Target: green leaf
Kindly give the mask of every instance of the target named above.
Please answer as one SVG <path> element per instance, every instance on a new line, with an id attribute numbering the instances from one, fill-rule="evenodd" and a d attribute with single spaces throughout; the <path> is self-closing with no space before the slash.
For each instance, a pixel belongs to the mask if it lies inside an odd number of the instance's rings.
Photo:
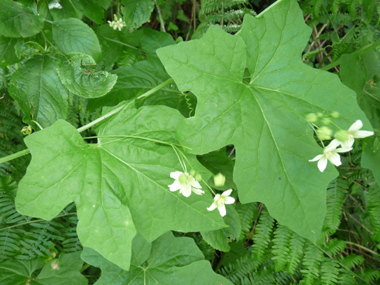
<path id="1" fill-rule="evenodd" d="M 74 3 L 75 7 L 91 20 L 98 24 L 102 24 L 103 23 L 104 15 L 104 11 L 101 6 L 98 0 L 74 0 L 73 5 Z"/>
<path id="2" fill-rule="evenodd" d="M 356 104 L 353 92 L 341 84 L 337 76 L 329 73 L 313 69 L 302 63 L 301 54 L 309 38 L 310 30 L 305 24 L 302 13 L 296 1 L 284 0 L 277 3 L 255 18 L 246 14 L 240 35 L 231 36 L 214 26 L 210 27 L 202 39 L 163 48 L 157 52 L 166 69 L 175 81 L 180 91 L 191 91 L 199 98 L 195 116 L 184 121 L 177 131 L 177 136 L 181 143 L 192 148 L 192 153 L 203 154 L 234 143 L 237 153 L 234 180 L 238 188 L 240 202 L 245 203 L 257 201 L 265 203 L 271 215 L 282 224 L 287 226 L 299 234 L 314 241 L 318 239 L 321 231 L 326 211 L 325 198 L 325 190 L 330 181 L 339 174 L 331 163 L 323 173 L 319 172 L 316 164 L 308 161 L 323 151 L 313 139 L 313 131 L 304 118 L 309 113 L 338 111 L 342 116 L 333 123 L 346 130 L 355 120 L 362 119 L 366 129 L 370 128 L 367 120 Z M 248 82 L 242 79 L 247 65 L 250 76 Z"/>
<path id="3" fill-rule="evenodd" d="M 12 76 L 9 90 L 10 94 L 18 103 L 24 114 L 24 122 L 30 124 L 31 118 L 39 123 L 43 127 L 51 126 L 57 119 L 66 119 L 68 108 L 68 104 L 67 100 L 68 96 L 66 89 L 59 80 L 53 58 L 48 55 L 37 55 L 25 63 L 24 67 L 17 70 Z"/>
<path id="4" fill-rule="evenodd" d="M 57 62 L 57 66 L 59 77 L 64 86 L 71 92 L 77 95 L 89 98 L 94 98 L 103 96 L 111 90 L 117 81 L 117 75 L 111 74 L 105 71 L 98 71 L 93 67 L 97 65 L 92 57 L 83 53 L 72 53 L 65 57 L 60 57 Z"/>
<path id="5" fill-rule="evenodd" d="M 371 50 L 359 56 L 347 55 L 342 55 L 341 59 L 340 72 L 342 82 L 347 86 L 356 92 L 358 104 L 365 113 L 374 128 L 380 131 L 380 68 L 378 62 L 379 58 L 377 52 L 373 50 Z"/>
<path id="6" fill-rule="evenodd" d="M 229 242 L 233 239 L 238 239 L 241 231 L 241 224 L 240 220 L 239 215 L 235 209 L 231 206 L 227 206 L 227 215 L 223 217 L 224 221 L 229 227 L 213 231 L 202 231 L 201 233 L 204 240 L 210 245 L 217 250 L 227 252 L 230 250 Z"/>
<path id="7" fill-rule="evenodd" d="M 154 1 L 148 0 L 121 0 L 122 7 L 121 11 L 124 16 L 123 18 L 125 23 L 128 30 L 131 31 L 138 29 L 139 27 L 150 19 L 150 16 L 154 8 Z"/>
<path id="8" fill-rule="evenodd" d="M 37 277 L 37 284 L 52 285 L 50 284 L 71 285 L 81 285 L 88 284 L 87 278 L 80 273 L 80 271 L 83 265 L 83 261 L 80 257 L 81 251 L 71 253 L 61 253 L 58 259 L 54 259 L 48 262 L 42 269 L 42 270 Z"/>
<path id="9" fill-rule="evenodd" d="M 67 54 L 75 52 L 80 52 L 88 54 L 96 60 L 101 52 L 99 42 L 93 30 L 87 25 L 80 20 L 73 18 L 54 21 L 52 26 L 53 38 L 56 44 L 60 49 L 63 53 Z"/>
<path id="10" fill-rule="evenodd" d="M 212 271 L 210 262 L 204 260 L 203 254 L 196 245 L 193 239 L 186 237 L 175 238 L 171 232 L 161 236 L 156 240 L 151 243 L 148 243 L 138 236 L 133 240 L 133 262 L 129 271 L 125 271 L 108 262 L 96 257 L 96 252 L 85 248 L 82 254 L 82 258 L 87 262 L 96 266 L 100 266 L 102 270 L 101 278 L 95 283 L 96 285 L 109 284 L 160 284 L 175 285 L 180 284 L 221 285 L 233 285 L 230 281 Z M 143 249 L 144 255 L 140 254 Z"/>
<path id="11" fill-rule="evenodd" d="M 32 161 L 25 176 L 20 182 L 16 200 L 16 208 L 21 213 L 49 220 L 56 216 L 68 203 L 75 202 L 79 220 L 77 232 L 82 244 L 87 247 L 93 248 L 109 260 L 124 269 L 129 269 L 131 254 L 131 242 L 137 230 L 150 242 L 169 230 L 184 231 L 214 230 L 226 226 L 218 213 L 206 211 L 211 202 L 212 198 L 209 192 L 201 196 L 195 195 L 186 198 L 178 192 L 170 192 L 168 185 L 174 183 L 169 173 L 181 169 L 177 156 L 171 147 L 165 144 L 157 144 L 156 141 L 175 142 L 174 133 L 183 118 L 176 110 L 161 106 L 134 108 L 132 102 L 120 106 L 121 110 L 100 126 L 98 143 L 87 145 L 75 128 L 65 121 L 60 120 L 51 127 L 28 136 L 25 141 L 32 154 Z M 209 174 L 196 160 L 195 156 L 188 156 L 191 165 L 207 179 Z"/>
<path id="12" fill-rule="evenodd" d="M 82 14 L 81 12 L 76 9 L 72 1 L 70 0 L 60 0 L 59 3 L 62 7 L 61 9 L 51 9 L 50 12 L 55 21 L 68 18 L 76 18 L 81 19 L 83 15 Z"/>
<path id="13" fill-rule="evenodd" d="M 3 35 L 7 37 L 30 37 L 40 32 L 44 25 L 44 19 L 40 16 L 35 15 L 31 14 L 19 3 L 9 0 L 5 0 L 0 3 L 0 35 Z"/>
<path id="14" fill-rule="evenodd" d="M 39 258 L 28 261 L 24 261 L 13 259 L 8 260 L 0 264 L 0 281 L 2 285 L 23 285 L 27 284 L 44 285 L 58 284 L 63 285 L 83 285 L 88 284 L 88 281 L 80 272 L 83 262 L 80 257 L 81 251 L 67 254 L 62 253 L 58 259 L 54 259 L 45 264 L 44 258 Z M 42 269 L 38 276 L 36 276 L 36 271 L 42 268 Z"/>
<path id="15" fill-rule="evenodd" d="M 0 36 L 0 67 L 4 67 L 18 62 L 21 60 L 16 56 L 15 46 L 18 41 L 19 43 L 19 39 L 4 37 L 5 36 Z"/>
<path id="16" fill-rule="evenodd" d="M 225 190 L 233 188 L 236 189 L 236 185 L 233 181 L 233 171 L 235 163 L 231 158 L 227 156 L 226 149 L 222 148 L 221 150 L 215 151 L 198 157 L 199 161 L 208 169 L 215 175 L 221 172 L 225 176 L 226 180 L 224 186 L 215 186 L 213 177 L 212 176 L 208 182 L 210 186 L 219 190 Z"/>
<path id="17" fill-rule="evenodd" d="M 376 181 L 379 186 L 380 184 L 380 148 L 373 150 L 371 146 L 372 143 L 375 138 L 370 138 L 372 139 L 369 139 L 362 157 L 361 163 L 363 167 L 370 169 L 373 173 Z"/>

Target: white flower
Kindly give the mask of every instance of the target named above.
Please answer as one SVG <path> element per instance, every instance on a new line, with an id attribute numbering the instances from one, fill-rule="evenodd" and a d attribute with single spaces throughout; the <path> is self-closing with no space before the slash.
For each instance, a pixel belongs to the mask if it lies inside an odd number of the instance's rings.
<path id="1" fill-rule="evenodd" d="M 220 195 L 221 194 L 216 194 L 214 198 L 214 201 L 209 208 L 207 208 L 208 211 L 212 211 L 217 208 L 218 208 L 219 212 L 222 217 L 226 215 L 226 209 L 225 204 L 232 204 L 236 201 L 235 200 L 233 197 L 229 197 L 232 191 L 232 189 L 230 189 L 225 191 Z"/>
<path id="2" fill-rule="evenodd" d="M 185 172 L 185 173 L 179 171 L 175 171 L 170 173 L 170 177 L 174 179 L 175 179 L 174 183 L 170 185 L 168 185 L 171 192 L 175 191 L 180 190 L 180 193 L 184 195 L 185 197 L 189 197 L 191 195 L 191 191 L 198 195 L 201 195 L 205 193 L 201 189 L 201 185 L 196 181 L 194 177 Z"/>
<path id="3" fill-rule="evenodd" d="M 357 120 L 356 122 L 352 124 L 348 130 L 349 131 L 342 130 L 340 131 L 335 135 L 336 139 L 342 146 L 348 148 L 353 146 L 355 137 L 356 138 L 364 138 L 370 136 L 371 136 L 375 133 L 371 131 L 360 131 L 360 130 L 363 126 L 363 124 L 361 120 Z"/>
<path id="4" fill-rule="evenodd" d="M 348 148 L 344 147 L 336 149 L 340 144 L 339 140 L 334 140 L 324 149 L 323 154 L 317 156 L 311 160 L 308 161 L 318 161 L 318 168 L 322 173 L 325 169 L 327 165 L 327 161 L 329 160 L 330 162 L 336 166 L 340 166 L 341 162 L 340 157 L 338 153 L 343 153 L 352 150 L 351 146 Z"/>
<path id="5" fill-rule="evenodd" d="M 114 14 L 114 21 L 108 21 L 109 24 L 114 30 L 119 29 L 120 32 L 123 27 L 126 27 L 126 23 L 124 22 L 122 18 L 118 19 L 116 14 L 115 16 Z"/>

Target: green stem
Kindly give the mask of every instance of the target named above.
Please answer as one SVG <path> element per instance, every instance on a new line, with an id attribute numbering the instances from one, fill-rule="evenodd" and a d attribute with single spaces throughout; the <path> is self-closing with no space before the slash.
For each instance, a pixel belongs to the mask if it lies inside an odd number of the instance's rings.
<path id="1" fill-rule="evenodd" d="M 378 46 L 380 46 L 380 40 L 377 41 L 364 47 L 348 55 L 357 56 L 355 55 L 360 55 L 364 53 L 377 47 Z M 325 70 L 326 71 L 331 69 L 341 64 L 341 59 L 340 57 L 337 61 L 333 62 L 326 66 L 321 68 L 321 70 Z"/>
<path id="2" fill-rule="evenodd" d="M 138 50 L 140 49 L 136 47 L 122 42 L 115 40 L 105 37 L 101 37 L 109 41 L 117 43 L 128 47 L 134 49 Z"/>
<path id="3" fill-rule="evenodd" d="M 30 153 L 29 149 L 25 149 L 25 150 L 20 151 L 11 155 L 0 158 L 0 164 L 4 163 L 11 160 L 21 157 Z"/>
<path id="4" fill-rule="evenodd" d="M 77 129 L 79 133 L 80 132 L 84 132 L 83 131 L 88 129 L 100 122 L 106 119 L 115 114 L 121 110 L 127 105 L 133 102 L 133 101 L 125 104 L 113 110 L 88 124 Z M 15 153 L 11 155 L 0 158 L 0 164 L 20 157 L 26 155 L 30 153 L 29 149 L 26 149 L 19 152 Z M 167 85 L 173 82 L 173 81 L 172 77 L 166 81 L 162 83 L 154 88 L 143 94 L 136 99 L 138 99 L 149 96 L 150 95 L 161 89 Z"/>

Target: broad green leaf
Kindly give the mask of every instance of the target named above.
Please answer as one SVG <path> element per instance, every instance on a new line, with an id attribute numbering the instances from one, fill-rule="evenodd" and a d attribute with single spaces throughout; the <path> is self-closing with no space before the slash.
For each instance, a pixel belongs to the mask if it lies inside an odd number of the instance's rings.
<path id="1" fill-rule="evenodd" d="M 18 103 L 24 114 L 24 122 L 30 124 L 32 119 L 36 121 L 43 127 L 51 126 L 57 119 L 66 119 L 68 108 L 67 102 L 68 94 L 66 89 L 59 80 L 53 58 L 48 55 L 37 55 L 26 62 L 24 66 L 16 71 L 12 76 L 9 90 L 10 94 Z"/>
<path id="2" fill-rule="evenodd" d="M 27 284 L 34 285 L 49 285 L 53 284 L 68 285 L 84 285 L 88 284 L 88 281 L 80 272 L 83 262 L 80 256 L 81 252 L 76 252 L 67 254 L 62 253 L 58 259 L 54 259 L 45 264 L 43 258 L 34 259 L 29 261 L 24 261 L 13 259 L 8 260 L 0 264 L 0 283 L 3 285 L 23 285 Z M 38 276 L 36 270 L 42 269 Z"/>
<path id="3" fill-rule="evenodd" d="M 215 186 L 214 181 L 214 177 L 211 177 L 208 183 L 211 187 L 221 190 L 225 190 L 233 188 L 236 189 L 236 185 L 233 181 L 233 171 L 235 163 L 231 158 L 227 156 L 226 149 L 222 148 L 221 150 L 215 151 L 198 157 L 199 161 L 208 169 L 215 175 L 221 173 L 226 177 L 225 185 L 221 186 Z"/>
<path id="4" fill-rule="evenodd" d="M 0 67 L 2 67 L 10 65 L 18 62 L 21 60 L 16 56 L 15 46 L 19 39 L 4 37 L 5 36 L 0 36 Z"/>
<path id="5" fill-rule="evenodd" d="M 235 209 L 231 206 L 227 206 L 227 215 L 223 217 L 224 221 L 229 227 L 213 231 L 202 231 L 201 233 L 204 240 L 210 245 L 217 250 L 227 252 L 230 250 L 229 242 L 232 239 L 238 239 L 241 231 L 241 224 L 240 220 L 239 215 Z"/>
<path id="6" fill-rule="evenodd" d="M 119 78 L 113 89 L 105 96 L 89 102 L 89 108 L 93 109 L 105 105 L 110 106 L 115 105 L 122 101 L 132 99 L 146 92 L 170 78 L 157 58 L 156 50 L 161 47 L 176 44 L 169 34 L 155 31 L 146 27 L 132 33 L 114 31 L 110 27 L 103 26 L 96 31 L 102 45 L 103 51 L 102 55 L 112 62 L 121 60 L 126 55 L 122 52 L 134 50 L 143 53 L 146 57 L 146 61 L 140 61 L 130 66 L 119 68 L 113 71 Z M 196 102 L 192 94 L 187 95 L 180 93 L 174 83 L 166 86 L 144 100 L 144 102 L 139 102 L 139 105 L 165 105 L 179 110 L 185 116 L 189 116 L 190 111 L 194 113 Z M 119 61 L 116 66 L 120 66 Z"/>
<path id="7" fill-rule="evenodd" d="M 341 57 L 340 73 L 342 81 L 344 84 L 352 89 L 356 92 L 358 104 L 365 113 L 374 128 L 380 131 L 380 68 L 378 62 L 379 58 L 377 54 L 373 49 L 359 56 L 345 55 Z"/>
<path id="8" fill-rule="evenodd" d="M 76 9 L 74 4 L 73 4 L 72 0 L 60 0 L 59 3 L 62 7 L 61 9 L 51 9 L 50 12 L 55 21 L 68 18 L 76 18 L 81 19 L 83 15 L 82 14 L 81 12 Z"/>
<path id="9" fill-rule="evenodd" d="M 333 123 L 346 130 L 356 119 L 362 119 L 366 129 L 370 129 L 370 125 L 356 103 L 353 92 L 340 83 L 339 79 L 336 75 L 310 68 L 302 63 L 301 54 L 309 38 L 310 30 L 304 23 L 302 12 L 295 0 L 283 0 L 276 3 L 255 18 L 249 15 L 245 16 L 240 35 L 231 36 L 214 26 L 210 27 L 202 39 L 163 48 L 157 52 L 167 71 L 173 77 L 180 91 L 191 91 L 197 96 L 198 102 L 195 116 L 184 121 L 177 130 L 177 136 L 181 143 L 192 148 L 192 153 L 203 154 L 233 143 L 236 149 L 236 165 L 234 171 L 234 181 L 238 188 L 240 202 L 245 203 L 259 201 L 264 203 L 273 217 L 299 234 L 314 241 L 319 237 L 326 212 L 325 191 L 328 184 L 338 174 L 333 165 L 329 164 L 323 173 L 319 172 L 316 164 L 308 161 L 323 151 L 314 140 L 313 131 L 305 119 L 306 114 L 313 112 L 329 113 L 337 110 L 342 116 Z M 250 76 L 249 80 L 242 80 L 247 66 Z"/>
<path id="10" fill-rule="evenodd" d="M 363 153 L 361 163 L 363 167 L 368 168 L 373 172 L 376 181 L 379 186 L 380 184 L 380 148 L 378 148 L 374 150 L 371 146 L 372 143 L 374 139 L 372 137 L 368 142 L 365 149 L 365 152 Z"/>
<path id="11" fill-rule="evenodd" d="M 96 63 L 92 57 L 83 53 L 72 53 L 65 57 L 60 57 L 57 62 L 57 66 L 59 77 L 64 86 L 71 92 L 77 95 L 89 98 L 94 98 L 103 96 L 111 90 L 117 81 L 117 75 L 111 74 L 105 71 L 98 71 L 93 67 L 96 67 Z"/>
<path id="12" fill-rule="evenodd" d="M 29 13 L 21 4 L 10 0 L 5 0 L 0 3 L 0 35 L 3 35 L 7 37 L 30 37 L 40 32 L 44 25 L 44 21 L 43 17 Z"/>
<path id="13" fill-rule="evenodd" d="M 154 8 L 154 1 L 148 0 L 121 0 L 121 4 L 123 5 L 121 10 L 123 15 L 124 15 L 123 19 L 126 24 L 126 28 L 130 31 L 138 29 L 139 27 L 150 19 L 150 16 Z"/>
<path id="14" fill-rule="evenodd" d="M 97 253 L 92 250 L 85 248 L 81 256 L 86 262 L 102 268 L 102 275 L 95 285 L 110 284 L 164 284 L 171 285 L 183 284 L 218 285 L 230 285 L 232 283 L 224 277 L 217 274 L 213 271 L 209 262 L 204 260 L 204 256 L 195 243 L 193 239 L 186 237 L 175 238 L 171 232 L 161 236 L 150 244 L 137 236 L 133 242 L 133 261 L 129 271 L 125 271 L 97 256 Z M 141 250 L 145 251 L 142 257 Z"/>
<path id="15" fill-rule="evenodd" d="M 91 20 L 98 24 L 102 24 L 103 22 L 104 15 L 104 11 L 101 6 L 98 0 L 74 0 L 74 2 L 72 2 L 79 11 L 80 11 Z"/>
<path id="16" fill-rule="evenodd" d="M 96 60 L 101 52 L 99 42 L 93 30 L 87 25 L 80 20 L 73 18 L 68 18 L 70 19 L 65 19 L 54 21 L 52 26 L 53 38 L 57 46 L 61 49 L 63 53 L 67 54 L 75 52 L 80 52 L 88 54 Z"/>
<path id="17" fill-rule="evenodd" d="M 176 143 L 174 133 L 183 118 L 176 110 L 161 106 L 134 108 L 132 103 L 121 105 L 122 110 L 102 124 L 98 131 L 99 138 L 97 144 L 86 144 L 75 128 L 61 119 L 52 126 L 27 137 L 25 141 L 32 154 L 32 161 L 25 176 L 20 182 L 16 200 L 16 208 L 20 213 L 49 220 L 56 216 L 66 205 L 74 201 L 76 205 L 79 220 L 77 232 L 82 244 L 87 247 L 93 248 L 109 260 L 124 269 L 129 269 L 131 254 L 131 242 L 137 230 L 150 242 L 169 230 L 174 230 L 183 232 L 218 229 L 225 226 L 219 213 L 206 211 L 212 200 L 211 194 L 206 189 L 206 194 L 200 196 L 192 194 L 188 199 L 178 192 L 170 192 L 168 185 L 175 181 L 169 176 L 171 172 L 181 170 L 177 155 L 169 145 L 157 144 L 156 140 L 171 143 Z M 188 156 L 191 165 L 207 180 L 208 172 L 197 161 L 195 156 Z"/>

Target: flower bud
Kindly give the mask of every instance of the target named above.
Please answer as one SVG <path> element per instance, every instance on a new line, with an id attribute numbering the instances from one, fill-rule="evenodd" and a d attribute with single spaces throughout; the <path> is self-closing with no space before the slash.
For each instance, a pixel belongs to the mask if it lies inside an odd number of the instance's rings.
<path id="1" fill-rule="evenodd" d="M 190 173 L 190 175 L 194 177 L 196 173 L 196 171 L 195 170 L 191 170 Z"/>
<path id="2" fill-rule="evenodd" d="M 331 122 L 332 121 L 328 118 L 323 118 L 321 122 L 322 122 L 323 125 L 329 125 Z"/>
<path id="3" fill-rule="evenodd" d="M 339 118 L 340 117 L 340 113 L 336 111 L 334 111 L 329 115 L 333 118 Z"/>
<path id="4" fill-rule="evenodd" d="M 321 118 L 325 115 L 323 113 L 319 112 L 316 114 L 318 118 Z"/>
<path id="5" fill-rule="evenodd" d="M 201 174 L 197 173 L 195 176 L 195 178 L 199 183 L 202 179 L 202 178 Z"/>
<path id="6" fill-rule="evenodd" d="M 313 113 L 310 113 L 306 115 L 306 121 L 309 123 L 313 123 L 317 121 L 318 119 L 317 115 Z"/>
<path id="7" fill-rule="evenodd" d="M 27 125 L 29 126 L 24 126 L 22 130 L 21 131 L 22 134 L 26 135 L 30 135 L 32 133 L 32 129 L 31 126 Z"/>
<path id="8" fill-rule="evenodd" d="M 318 130 L 316 130 L 317 135 L 320 140 L 329 140 L 331 139 L 332 131 L 331 129 L 325 126 L 320 127 Z"/>
<path id="9" fill-rule="evenodd" d="M 220 173 L 218 173 L 218 174 L 214 176 L 214 182 L 215 186 L 220 187 L 220 186 L 224 186 L 225 182 L 226 179 L 224 175 Z"/>
<path id="10" fill-rule="evenodd" d="M 349 135 L 348 131 L 344 130 L 341 130 L 339 131 L 334 135 L 336 139 L 337 139 L 342 142 L 344 142 L 348 140 L 349 139 Z"/>

